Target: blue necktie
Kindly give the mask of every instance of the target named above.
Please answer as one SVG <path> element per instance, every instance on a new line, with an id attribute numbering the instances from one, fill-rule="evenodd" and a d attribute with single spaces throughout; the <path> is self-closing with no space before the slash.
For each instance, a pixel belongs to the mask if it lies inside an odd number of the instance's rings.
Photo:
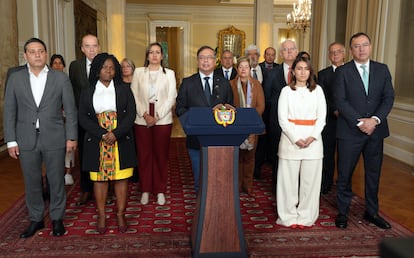
<path id="1" fill-rule="evenodd" d="M 367 68 L 366 65 L 362 65 L 360 66 L 363 71 L 362 76 L 364 86 L 366 93 L 367 95 L 368 93 L 368 87 L 369 81 L 369 77 L 368 73 L 366 69 Z"/>
<path id="2" fill-rule="evenodd" d="M 253 71 L 253 78 L 257 80 L 258 80 L 258 78 L 257 74 L 256 69 L 251 70 Z"/>
<path id="3" fill-rule="evenodd" d="M 209 82 L 208 79 L 209 81 L 209 77 L 204 77 L 205 83 L 204 92 L 209 105 L 210 105 L 211 93 Z"/>
<path id="4" fill-rule="evenodd" d="M 229 71 L 227 70 L 225 70 L 225 77 L 228 81 L 229 79 Z"/>

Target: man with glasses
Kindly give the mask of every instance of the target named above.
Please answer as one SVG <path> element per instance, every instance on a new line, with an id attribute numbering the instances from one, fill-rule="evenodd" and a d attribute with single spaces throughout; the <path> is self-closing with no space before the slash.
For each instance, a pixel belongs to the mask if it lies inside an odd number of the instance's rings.
<path id="1" fill-rule="evenodd" d="M 177 116 L 181 116 L 192 107 L 210 107 L 212 108 L 219 104 L 228 104 L 233 105 L 233 96 L 229 81 L 222 76 L 214 74 L 216 56 L 214 49 L 209 46 L 203 46 L 197 50 L 197 54 L 198 72 L 186 78 L 184 78 L 180 86 L 176 101 L 176 111 Z M 200 164 L 200 144 L 196 136 L 191 135 L 187 135 L 186 144 L 192 165 L 195 191 L 198 192 L 199 188 Z"/>
<path id="2" fill-rule="evenodd" d="M 245 49 L 245 56 L 246 56 L 250 59 L 251 71 L 251 77 L 257 80 L 261 83 L 262 83 L 263 79 L 263 73 L 259 64 L 260 50 L 256 45 L 252 44 Z"/>
<path id="3" fill-rule="evenodd" d="M 233 80 L 237 75 L 237 71 L 233 66 L 233 62 L 234 56 L 232 52 L 228 50 L 224 50 L 221 55 L 220 59 L 221 67 L 217 68 L 216 68 L 214 72 L 222 76 L 228 80 Z"/>
<path id="4" fill-rule="evenodd" d="M 365 180 L 365 195 L 366 205 L 364 219 L 383 229 L 388 229 L 392 226 L 379 215 L 378 193 L 383 157 L 383 146 L 384 138 L 390 135 L 387 121 L 387 117 L 392 108 L 394 100 L 394 93 L 391 76 L 388 67 L 384 64 L 370 60 L 372 48 L 369 36 L 362 31 L 353 35 L 350 40 L 350 46 L 353 60 L 336 69 L 336 75 L 335 100 L 339 114 L 337 123 L 338 157 L 337 201 L 338 211 L 335 223 L 338 228 L 347 228 L 347 217 L 352 199 L 352 176 L 361 154 L 364 160 Z"/>
<path id="5" fill-rule="evenodd" d="M 323 88 L 327 104 L 327 114 L 326 125 L 322 133 L 324 149 L 323 168 L 321 191 L 322 194 L 326 194 L 330 191 L 333 184 L 335 166 L 336 136 L 336 130 L 337 118 L 339 114 L 334 101 L 335 79 L 335 74 L 336 68 L 344 64 L 345 52 L 345 47 L 342 43 L 334 42 L 329 45 L 328 52 L 329 58 L 331 62 L 331 65 L 318 72 L 318 84 Z"/>

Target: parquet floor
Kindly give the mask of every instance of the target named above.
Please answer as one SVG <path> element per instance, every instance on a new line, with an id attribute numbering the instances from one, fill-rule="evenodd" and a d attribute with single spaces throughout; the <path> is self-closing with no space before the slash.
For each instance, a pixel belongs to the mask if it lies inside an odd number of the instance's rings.
<path id="1" fill-rule="evenodd" d="M 380 209 L 389 217 L 410 229 L 414 232 L 414 168 L 406 164 L 385 155 L 381 180 L 379 199 L 380 201 Z M 11 159 L 8 155 L 6 150 L 0 154 L 0 215 L 7 211 L 19 197 L 23 195 L 24 191 L 24 184 L 22 175 L 18 161 Z M 363 166 L 360 161 L 355 171 L 353 181 L 353 191 L 358 195 L 364 197 L 364 179 Z M 178 123 L 174 124 L 172 137 L 179 137 L 184 135 Z"/>

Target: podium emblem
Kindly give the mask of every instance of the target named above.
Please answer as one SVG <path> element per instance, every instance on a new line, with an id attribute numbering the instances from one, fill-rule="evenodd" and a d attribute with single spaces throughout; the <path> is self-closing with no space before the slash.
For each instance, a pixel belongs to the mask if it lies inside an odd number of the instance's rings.
<path id="1" fill-rule="evenodd" d="M 233 109 L 226 109 L 225 105 L 224 107 L 223 105 L 222 108 L 218 109 L 214 109 L 214 116 L 216 123 L 223 126 L 223 127 L 227 127 L 227 125 L 233 124 L 233 123 L 235 119 L 235 110 Z"/>

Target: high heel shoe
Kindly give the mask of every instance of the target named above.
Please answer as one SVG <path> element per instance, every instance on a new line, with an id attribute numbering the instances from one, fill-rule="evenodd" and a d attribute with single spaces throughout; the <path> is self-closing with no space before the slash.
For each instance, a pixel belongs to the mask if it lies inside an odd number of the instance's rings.
<path id="1" fill-rule="evenodd" d="M 121 233 L 125 233 L 127 230 L 127 222 L 125 216 L 125 214 L 117 214 L 118 228 L 119 232 Z"/>
<path id="2" fill-rule="evenodd" d="M 105 216 L 98 216 L 97 221 L 97 230 L 99 234 L 105 234 L 105 233 L 107 229 L 106 224 L 106 220 Z"/>

